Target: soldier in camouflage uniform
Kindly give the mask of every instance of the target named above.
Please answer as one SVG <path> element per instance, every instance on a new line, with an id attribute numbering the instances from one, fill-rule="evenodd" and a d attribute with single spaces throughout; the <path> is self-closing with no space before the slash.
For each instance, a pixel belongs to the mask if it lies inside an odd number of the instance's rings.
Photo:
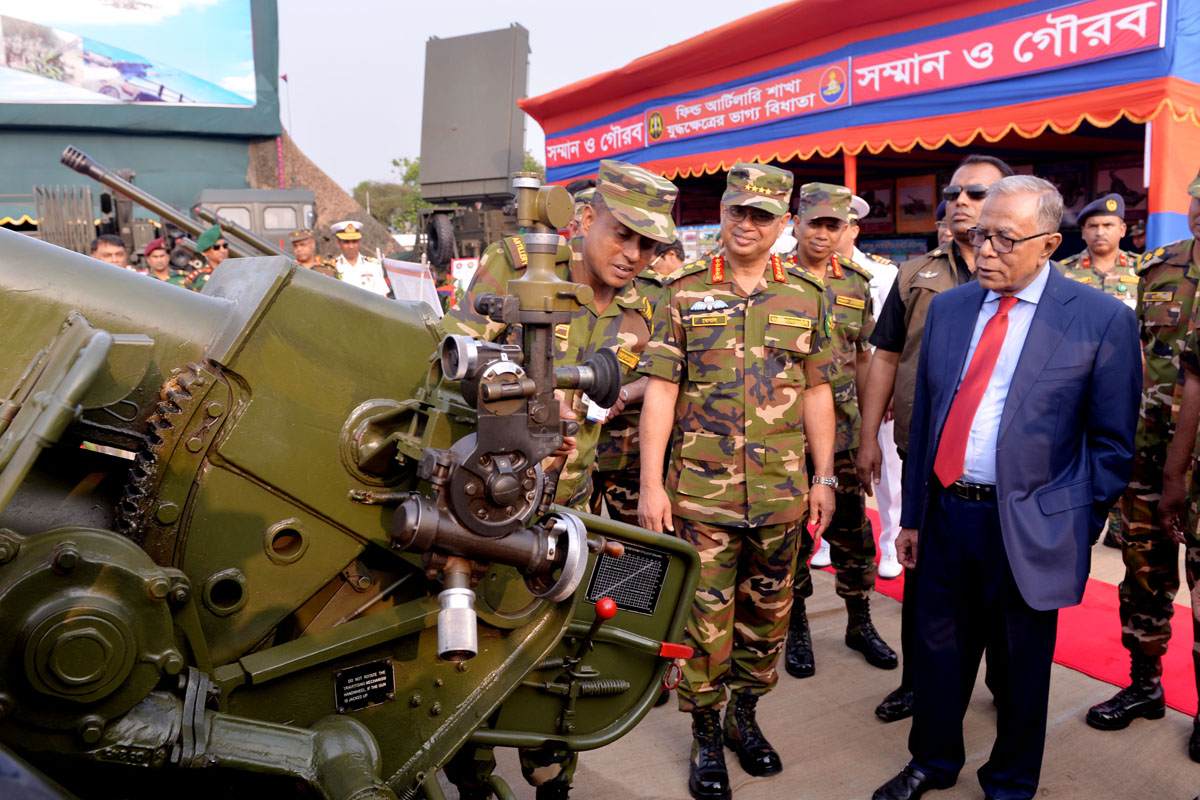
<path id="1" fill-rule="evenodd" d="M 769 166 L 739 163 L 730 170 L 721 207 L 723 254 L 684 267 L 655 309 L 653 336 L 639 368 L 651 378 L 642 410 L 639 515 L 644 528 L 671 531 L 696 547 L 703 563 L 699 588 L 685 627 L 684 641 L 695 649 L 695 656 L 683 662 L 679 695 L 680 709 L 692 713 L 694 739 L 689 778 L 691 796 L 701 799 L 730 797 L 722 740 L 735 750 L 744 769 L 754 776 L 780 772 L 782 763 L 757 724 L 754 705 L 777 681 L 776 664 L 784 642 L 796 556 L 807 513 L 823 532 L 833 511 L 833 452 L 835 421 L 830 383 L 837 375 L 821 281 L 769 251 L 787 221 L 792 173 Z M 816 468 L 810 493 L 805 464 L 806 440 Z M 670 465 L 664 487 L 662 463 L 674 428 Z M 722 731 L 720 714 L 728 687 L 733 693 Z"/>
<path id="2" fill-rule="evenodd" d="M 567 232 L 568 238 L 572 239 L 579 236 L 582 219 L 583 209 L 591 205 L 592 200 L 595 195 L 595 186 L 589 186 L 580 190 L 573 195 L 574 207 L 574 214 L 567 227 Z"/>
<path id="3" fill-rule="evenodd" d="M 1121 300 L 1136 310 L 1138 278 L 1137 270 L 1141 260 L 1139 255 L 1121 250 L 1119 245 L 1126 232 L 1124 198 L 1118 194 L 1109 194 L 1090 203 L 1081 210 L 1077 218 L 1086 247 L 1081 251 L 1058 262 L 1065 276 L 1084 284 L 1093 286 Z M 1120 548 L 1121 519 L 1119 507 L 1113 507 L 1102 543 L 1113 548 Z"/>
<path id="4" fill-rule="evenodd" d="M 1158 511 L 1161 524 L 1177 543 L 1185 545 L 1185 573 L 1190 591 L 1194 638 L 1193 659 L 1197 685 L 1200 686 L 1200 533 L 1200 443 L 1196 440 L 1200 425 L 1200 331 L 1193 326 L 1181 358 L 1186 377 L 1181 399 L 1176 431 L 1171 443 L 1164 467 L 1163 487 Z M 1191 258 L 1193 267 L 1200 264 L 1200 174 L 1188 188 L 1192 196 L 1189 209 L 1188 222 L 1193 234 Z M 1200 761 L 1200 712 L 1194 720 L 1188 748 L 1189 756 L 1195 761 Z M 1190 483 L 1186 478 L 1190 471 Z"/>
<path id="5" fill-rule="evenodd" d="M 1165 708 L 1161 680 L 1161 659 L 1168 646 L 1174 597 L 1179 587 L 1177 542 L 1158 524 L 1158 502 L 1163 489 L 1163 466 L 1175 428 L 1184 381 L 1180 358 L 1196 320 L 1196 290 L 1200 277 L 1200 176 L 1188 186 L 1191 199 L 1189 223 L 1196 238 L 1178 241 L 1147 254 L 1140 267 L 1137 309 L 1143 349 L 1143 392 L 1135 444 L 1134 465 L 1130 484 L 1122 499 L 1122 555 L 1127 569 L 1118 591 L 1123 646 L 1131 653 L 1131 684 L 1109 700 L 1092 707 L 1086 715 L 1087 724 L 1102 730 L 1125 729 L 1135 718 L 1161 719 Z M 1200 733 L 1193 732 L 1192 755 L 1200 761 Z"/>
<path id="6" fill-rule="evenodd" d="M 632 280 L 648 265 L 656 242 L 673 241 L 675 233 L 671 212 L 678 191 L 671 182 L 638 166 L 606 159 L 600 163 L 596 192 L 581 214 L 580 237 L 560 244 L 555 273 L 562 279 L 592 286 L 594 300 L 574 312 L 570 322 L 556 326 L 556 366 L 579 365 L 602 347 L 613 350 L 625 374 L 620 397 L 611 411 L 589 414 L 589 402 L 582 391 L 568 392 L 562 401 L 581 423 L 573 447 L 559 473 L 555 501 L 581 511 L 588 511 L 596 449 L 605 417 L 620 413 L 635 393 L 639 396 L 647 381 L 636 372 L 639 357 L 649 338 L 650 307 Z M 481 293 L 504 294 L 509 281 L 519 278 L 528 263 L 522 238 L 512 237 L 487 247 L 464 301 L 442 318 L 445 333 L 468 335 L 494 341 L 520 342 L 520 333 L 475 312 L 475 297 Z M 577 762 L 577 754 L 547 748 L 521 751 L 522 773 L 538 788 L 537 798 L 566 797 Z"/>
<path id="7" fill-rule="evenodd" d="M 606 506 L 610 517 L 634 525 L 638 524 L 637 504 L 640 481 L 640 467 L 638 451 L 638 427 L 644 383 L 627 387 L 634 396 L 626 400 L 624 411 L 611 417 L 602 428 L 596 450 L 596 460 L 591 507 L 593 513 L 600 514 L 602 505 Z M 648 319 L 663 295 L 677 264 L 682 267 L 682 246 L 678 241 L 657 244 L 651 262 L 634 280 Z"/>
<path id="8" fill-rule="evenodd" d="M 874 327 L 870 290 L 870 273 L 836 251 L 849 220 L 852 194 L 847 187 L 811 182 L 800 189 L 800 222 L 795 226 L 798 243 L 795 259 L 798 266 L 823 282 L 825 299 L 832 330 L 831 343 L 841 374 L 832 382 L 836 419 L 835 466 L 837 503 L 832 522 L 825 535 L 836 576 L 836 593 L 846 601 L 849 618 L 845 639 L 846 645 L 862 653 L 869 664 L 882 669 L 893 669 L 899 664 L 895 652 L 881 639 L 870 618 L 869 599 L 875 584 L 875 542 L 865 511 L 864 495 L 854 467 L 861 423 L 855 381 L 865 376 L 871 358 L 868 339 Z M 808 560 L 814 552 L 814 539 L 804 530 L 796 567 L 793 603 L 784 662 L 788 673 L 799 678 L 814 675 L 815 665 L 804 601 L 814 593 Z"/>

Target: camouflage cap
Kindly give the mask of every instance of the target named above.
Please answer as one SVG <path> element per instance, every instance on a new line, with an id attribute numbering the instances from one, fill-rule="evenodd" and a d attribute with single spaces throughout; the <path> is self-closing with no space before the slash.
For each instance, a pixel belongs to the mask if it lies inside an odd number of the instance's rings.
<path id="1" fill-rule="evenodd" d="M 313 231 L 309 229 L 301 229 L 291 232 L 289 235 L 290 241 L 294 243 L 299 241 L 310 240 L 314 238 Z"/>
<path id="2" fill-rule="evenodd" d="M 727 177 L 727 187 L 720 201 L 727 206 L 744 206 L 763 209 L 777 215 L 782 215 L 788 212 L 794 177 L 790 171 L 767 165 L 736 162 L 729 171 Z"/>
<path id="3" fill-rule="evenodd" d="M 1191 197 L 1200 198 L 1200 173 L 1199 171 L 1196 177 L 1188 186 L 1187 192 Z"/>
<path id="4" fill-rule="evenodd" d="M 658 242 L 671 242 L 676 236 L 672 212 L 674 203 L 678 195 L 678 189 L 672 182 L 639 166 L 614 160 L 605 159 L 600 162 L 596 190 L 604 200 L 606 205 L 618 221 L 640 234 Z"/>
<path id="5" fill-rule="evenodd" d="M 848 188 L 838 185 L 814 182 L 801 186 L 800 206 L 801 218 L 805 221 L 817 218 L 833 218 L 846 222 L 849 218 L 852 194 Z"/>
<path id="6" fill-rule="evenodd" d="M 596 191 L 595 187 L 586 187 L 573 195 L 574 205 L 574 212 L 575 218 L 579 216 L 585 206 L 590 205 Z"/>

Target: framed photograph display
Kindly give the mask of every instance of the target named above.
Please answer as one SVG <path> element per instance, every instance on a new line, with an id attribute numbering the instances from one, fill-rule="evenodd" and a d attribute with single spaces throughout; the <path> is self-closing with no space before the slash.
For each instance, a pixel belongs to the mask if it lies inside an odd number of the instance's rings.
<path id="1" fill-rule="evenodd" d="M 1065 210 L 1071 214 L 1064 222 L 1071 222 L 1091 199 L 1089 172 L 1088 162 L 1068 162 L 1045 164 L 1038 167 L 1039 176 L 1055 184 L 1062 195 Z"/>
<path id="2" fill-rule="evenodd" d="M 870 209 L 868 216 L 860 220 L 860 230 L 862 234 L 886 234 L 894 232 L 893 183 L 889 178 L 884 180 L 865 180 L 858 183 L 858 194 L 868 205 Z"/>
<path id="3" fill-rule="evenodd" d="M 920 233 L 931 232 L 936 229 L 936 210 L 938 203 L 937 195 L 936 176 L 932 174 L 896 178 L 896 229 L 898 233 Z"/>
<path id="4" fill-rule="evenodd" d="M 1125 203 L 1125 218 L 1127 223 L 1137 220 L 1144 220 L 1147 216 L 1147 201 L 1148 193 L 1143 185 L 1144 178 L 1143 165 L 1140 159 L 1098 161 L 1095 166 L 1095 199 L 1114 192 L 1122 196 Z"/>

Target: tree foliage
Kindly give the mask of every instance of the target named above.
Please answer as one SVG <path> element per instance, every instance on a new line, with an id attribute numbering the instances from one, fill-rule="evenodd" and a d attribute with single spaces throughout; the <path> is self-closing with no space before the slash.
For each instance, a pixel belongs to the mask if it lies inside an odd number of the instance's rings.
<path id="1" fill-rule="evenodd" d="M 354 200 L 369 210 L 372 216 L 391 231 L 418 232 L 419 211 L 432 205 L 422 198 L 420 180 L 420 159 L 401 157 L 392 160 L 391 164 L 393 172 L 392 181 L 363 181 L 353 189 Z M 537 173 L 545 180 L 545 168 L 533 153 L 525 149 L 522 170 Z"/>
<path id="2" fill-rule="evenodd" d="M 383 181 L 365 181 L 354 187 L 353 198 L 361 205 L 368 208 L 372 216 L 391 231 L 417 232 L 420 210 L 430 206 L 422 198 L 419 177 L 419 159 L 398 158 L 392 160 L 393 176 L 399 180 Z"/>
<path id="3" fill-rule="evenodd" d="M 524 153 L 522 171 L 529 172 L 536 172 L 544 182 L 545 179 L 545 167 L 530 150 L 525 150 Z"/>

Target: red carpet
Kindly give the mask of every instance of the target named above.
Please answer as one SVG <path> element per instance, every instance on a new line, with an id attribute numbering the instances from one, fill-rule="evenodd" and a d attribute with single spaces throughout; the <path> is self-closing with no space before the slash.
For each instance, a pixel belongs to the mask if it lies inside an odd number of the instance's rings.
<path id="1" fill-rule="evenodd" d="M 1116 586 L 1089 578 L 1082 604 L 1060 611 L 1055 662 L 1116 686 L 1125 686 L 1129 680 L 1129 655 L 1120 642 L 1121 631 L 1118 613 L 1118 596 Z M 1163 665 L 1163 682 L 1167 705 L 1192 716 L 1197 713 L 1197 695 L 1192 658 L 1193 640 L 1190 607 L 1176 603 L 1170 644 Z M 904 579 L 904 575 L 890 580 L 877 579 L 876 591 L 899 601 L 902 597 Z M 878 513 L 872 509 L 867 510 L 877 542 L 880 528 Z M 1181 596 L 1188 596 L 1185 586 Z"/>

